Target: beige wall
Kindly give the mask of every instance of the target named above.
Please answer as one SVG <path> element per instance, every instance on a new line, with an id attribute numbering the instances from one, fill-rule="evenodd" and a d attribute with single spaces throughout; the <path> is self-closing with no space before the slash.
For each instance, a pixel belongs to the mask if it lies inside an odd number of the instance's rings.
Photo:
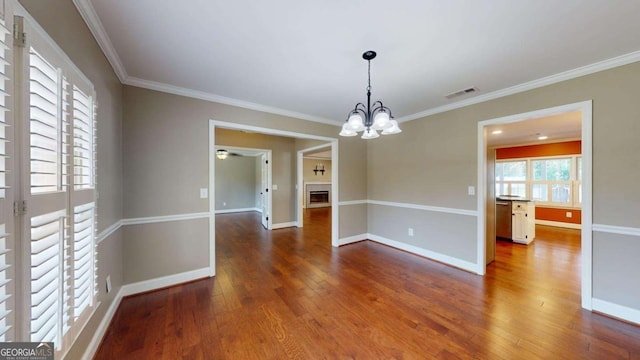
<path id="1" fill-rule="evenodd" d="M 122 122 L 122 86 L 76 9 L 71 0 L 48 1 L 32 0 L 19 1 L 25 8 L 63 50 L 80 70 L 90 79 L 96 90 L 98 107 L 97 116 L 97 188 L 100 196 L 97 202 L 98 232 L 116 223 L 122 218 Z M 98 244 L 98 300 L 101 304 L 68 354 L 67 358 L 72 359 L 80 358 L 113 300 L 123 283 L 123 261 L 121 232 L 117 231 Z M 111 276 L 113 290 L 108 295 L 105 291 L 105 280 L 107 275 Z"/>
<path id="2" fill-rule="evenodd" d="M 215 139 L 217 146 L 231 146 L 261 149 L 272 150 L 272 184 L 279 189 L 271 191 L 272 199 L 272 224 L 285 223 L 295 221 L 296 213 L 295 199 L 296 165 L 294 146 L 295 139 L 287 137 L 277 136 L 255 133 L 247 133 L 235 130 L 216 128 Z M 218 168 L 216 168 L 216 183 L 218 179 L 217 176 Z"/>
<path id="3" fill-rule="evenodd" d="M 331 170 L 331 160 L 323 159 L 303 158 L 303 180 L 306 182 L 331 182 L 332 171 Z M 317 164 L 319 169 L 323 165 L 325 170 L 324 173 L 319 172 L 315 173 L 314 170 Z"/>
<path id="4" fill-rule="evenodd" d="M 126 155 L 124 162 L 124 218 L 134 218 L 208 212 L 208 199 L 199 199 L 199 188 L 208 187 L 208 168 L 209 120 L 214 120 L 337 139 L 338 127 L 271 114 L 129 86 L 124 86 L 124 96 L 123 151 Z M 297 148 L 315 142 L 299 141 L 292 138 L 278 137 L 283 139 L 273 153 L 273 183 L 278 185 L 278 190 L 274 192 L 274 223 L 295 221 L 295 196 L 290 196 L 291 189 L 295 189 L 295 152 Z M 349 200 L 366 199 L 366 148 L 360 139 L 339 139 L 340 197 Z M 199 269 L 202 264 L 194 259 L 188 266 L 175 266 L 170 263 L 161 269 L 152 264 L 162 254 L 155 250 L 150 253 L 139 251 L 127 251 L 127 268 L 141 267 L 132 274 L 125 270 L 127 281 L 149 280 L 167 274 Z M 158 248 L 174 249 L 178 246 L 185 246 L 191 253 L 208 252 L 208 230 L 201 227 L 186 244 L 180 236 L 166 236 L 152 243 Z M 249 141 L 265 135 L 246 133 L 234 140 L 231 130 L 216 129 L 216 144 L 244 147 L 269 148 L 264 141 Z M 153 224 L 140 224 L 135 231 L 126 231 L 123 239 L 127 250 L 140 249 L 157 233 Z M 351 217 L 359 219 L 366 218 L 366 207 L 359 207 L 340 215 L 340 221 L 351 222 L 357 225 L 348 227 L 348 232 L 340 232 L 340 238 L 366 232 L 366 221 L 351 221 Z M 277 165 L 287 163 L 293 164 L 288 167 Z M 285 200 L 277 206 L 281 197 Z"/>
<path id="5" fill-rule="evenodd" d="M 256 157 L 250 157 L 230 156 L 223 160 L 216 158 L 215 161 L 216 171 L 215 194 L 215 210 L 225 210 L 255 208 L 256 204 L 258 184 L 256 184 L 260 179 L 256 173 Z"/>
<path id="6" fill-rule="evenodd" d="M 467 195 L 467 186 L 477 184 L 477 122 L 489 119 L 593 99 L 593 223 L 639 228 L 640 222 L 636 209 L 640 203 L 640 192 L 632 190 L 640 183 L 640 145 L 636 138 L 640 132 L 640 105 L 636 86 L 640 79 L 640 62 L 525 92 L 404 123 L 402 134 L 368 142 L 368 195 L 370 199 L 467 210 L 476 210 L 476 197 Z M 619 255 L 621 241 L 617 235 L 601 232 L 594 236 L 593 294 L 603 300 L 640 310 L 640 278 L 625 275 L 640 272 L 640 262 Z M 448 236 L 440 237 L 437 229 L 425 228 L 423 234 L 417 234 L 422 248 L 462 259 L 475 259 L 476 237 L 476 221 L 465 221 L 457 225 L 460 229 Z M 411 209 L 388 207 L 369 214 L 368 223 L 370 232 L 378 231 L 373 224 L 391 221 L 410 226 L 433 220 L 437 215 L 426 210 L 417 214 Z M 640 253 L 640 242 L 636 236 L 623 236 L 625 253 Z M 386 232 L 387 237 L 409 243 L 406 227 Z M 443 242 L 455 242 L 457 249 L 449 249 Z"/>

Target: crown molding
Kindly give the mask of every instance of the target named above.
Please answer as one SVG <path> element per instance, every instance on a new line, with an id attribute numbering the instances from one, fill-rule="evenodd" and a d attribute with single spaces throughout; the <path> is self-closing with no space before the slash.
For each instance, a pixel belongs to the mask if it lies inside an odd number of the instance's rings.
<path id="1" fill-rule="evenodd" d="M 75 6 L 99 45 L 121 83 L 124 83 L 128 76 L 126 70 L 119 57 L 98 16 L 90 0 L 72 0 Z"/>
<path id="2" fill-rule="evenodd" d="M 640 61 L 640 50 L 630 53 L 563 72 L 538 79 L 468 99 L 445 105 L 433 108 L 414 114 L 402 117 L 396 119 L 399 123 L 414 120 L 428 116 L 460 108 L 519 93 L 549 85 L 602 71 Z"/>
<path id="3" fill-rule="evenodd" d="M 340 126 L 341 122 L 306 114 L 264 105 L 218 95 L 210 93 L 176 86 L 164 83 L 146 80 L 129 76 L 124 83 L 124 84 L 148 89 L 187 97 L 208 101 L 229 105 L 252 110 L 290 117 L 336 126 Z"/>
<path id="4" fill-rule="evenodd" d="M 121 83 L 163 92 L 259 111 L 336 126 L 342 125 L 342 121 L 338 121 L 241 100 L 153 81 L 128 76 L 128 75 L 90 0 L 73 0 L 73 2 L 113 68 Z M 396 118 L 399 123 L 413 120 L 511 95 L 602 71 L 640 61 L 640 50 L 630 53 L 524 83 L 449 104 L 432 108 L 418 113 Z"/>

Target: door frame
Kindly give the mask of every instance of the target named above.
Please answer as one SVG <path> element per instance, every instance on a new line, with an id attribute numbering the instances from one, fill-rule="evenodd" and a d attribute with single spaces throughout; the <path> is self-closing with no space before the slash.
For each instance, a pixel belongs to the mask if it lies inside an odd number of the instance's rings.
<path id="1" fill-rule="evenodd" d="M 573 111 L 580 111 L 582 120 L 581 138 L 582 174 L 582 188 L 581 247 L 582 272 L 581 277 L 581 304 L 584 309 L 592 310 L 592 267 L 593 263 L 592 242 L 592 114 L 592 100 L 579 102 L 491 119 L 478 122 L 477 143 L 477 191 L 477 271 L 478 275 L 484 275 L 486 271 L 486 212 L 487 192 L 486 165 L 487 137 L 485 127 L 498 124 L 506 124 Z"/>
<path id="2" fill-rule="evenodd" d="M 215 127 L 236 130 L 241 130 L 270 135 L 324 141 L 331 144 L 332 158 L 332 204 L 339 204 L 339 188 L 338 184 L 339 180 L 338 168 L 338 138 L 327 137 L 289 131 L 268 128 L 256 126 L 209 119 L 209 144 L 208 148 L 209 158 L 209 231 L 209 276 L 215 276 L 215 234 L 215 190 L 215 173 Z M 333 247 L 339 247 L 339 206 L 332 206 L 331 217 L 332 215 L 331 242 Z"/>
<path id="3" fill-rule="evenodd" d="M 267 178 L 266 180 L 268 189 L 271 189 L 272 185 L 272 150 L 268 149 L 254 148 L 220 145 L 214 146 L 214 151 L 221 149 L 227 150 L 231 152 L 236 151 L 241 152 L 245 151 L 254 152 L 257 154 L 254 158 L 265 156 L 268 162 L 267 165 Z M 271 194 L 267 191 L 267 214 L 269 218 L 267 221 L 267 229 L 270 230 L 272 229 L 272 198 Z M 215 188 L 212 188 L 211 192 L 211 196 L 215 196 Z M 214 168 L 216 159 L 214 156 L 213 160 Z M 262 169 L 262 163 L 261 166 Z M 215 168 L 214 171 L 215 174 Z M 215 207 L 215 201 L 214 204 Z"/>
<path id="4" fill-rule="evenodd" d="M 322 149 L 331 149 L 331 144 L 327 143 L 297 151 L 297 190 L 297 220 L 296 218 L 297 227 L 303 227 L 303 197 L 305 196 L 303 166 L 304 162 L 304 155 L 305 153 Z M 336 175 L 334 175 L 337 171 L 333 161 L 335 155 L 332 150 L 331 165 L 332 176 L 331 179 L 331 199 L 330 203 L 332 208 L 337 206 L 337 202 L 334 202 L 334 196 L 337 192 L 337 186 L 335 189 L 334 186 L 338 181 Z"/>

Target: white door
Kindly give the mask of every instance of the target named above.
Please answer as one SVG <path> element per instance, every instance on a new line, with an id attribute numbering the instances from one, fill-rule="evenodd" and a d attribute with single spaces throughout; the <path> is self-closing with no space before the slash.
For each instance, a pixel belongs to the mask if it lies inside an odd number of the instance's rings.
<path id="1" fill-rule="evenodd" d="M 262 224 L 265 229 L 269 229 L 268 223 L 269 221 L 269 200 L 268 175 L 268 162 L 267 155 L 263 154 L 261 157 L 261 195 L 262 217 Z"/>

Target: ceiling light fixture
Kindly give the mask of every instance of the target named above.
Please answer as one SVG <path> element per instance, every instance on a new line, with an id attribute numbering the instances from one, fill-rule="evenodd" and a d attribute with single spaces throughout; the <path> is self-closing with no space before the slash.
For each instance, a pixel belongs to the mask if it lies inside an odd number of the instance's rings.
<path id="1" fill-rule="evenodd" d="M 548 136 L 542 135 L 541 135 L 536 138 L 539 140 L 544 140 L 548 139 Z"/>
<path id="2" fill-rule="evenodd" d="M 501 130 L 496 130 L 492 131 L 492 134 L 496 135 L 501 134 L 502 134 L 503 131 Z"/>
<path id="3" fill-rule="evenodd" d="M 219 159 L 223 160 L 227 158 L 229 154 L 230 153 L 226 150 L 222 149 L 216 151 L 216 157 Z"/>
<path id="4" fill-rule="evenodd" d="M 368 61 L 368 75 L 367 98 L 367 103 L 366 108 L 363 103 L 357 103 L 354 109 L 350 111 L 346 121 L 339 134 L 341 136 L 356 136 L 358 132 L 363 131 L 362 139 L 373 139 L 379 137 L 377 130 L 381 130 L 383 135 L 399 134 L 402 130 L 398 127 L 398 123 L 393 117 L 389 108 L 383 105 L 381 101 L 375 101 L 371 109 L 371 86 L 370 61 L 376 57 L 376 52 L 370 50 L 363 53 L 362 58 Z"/>

